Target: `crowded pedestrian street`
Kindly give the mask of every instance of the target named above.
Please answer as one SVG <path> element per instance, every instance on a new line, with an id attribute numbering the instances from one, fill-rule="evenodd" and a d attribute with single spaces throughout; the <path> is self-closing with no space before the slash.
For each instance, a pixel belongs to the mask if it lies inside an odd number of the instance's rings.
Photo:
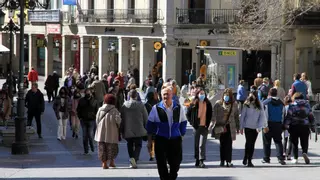
<path id="1" fill-rule="evenodd" d="M 90 180 L 106 179 L 115 180 L 148 180 L 159 179 L 156 162 L 149 162 L 149 154 L 147 148 L 147 143 L 143 142 L 140 158 L 139 167 L 136 169 L 129 168 L 129 165 L 126 141 L 122 140 L 119 144 L 119 153 L 116 160 L 117 168 L 103 169 L 102 170 L 97 151 L 84 155 L 83 154 L 82 138 L 76 139 L 72 138 L 72 132 L 68 124 L 66 141 L 57 141 L 57 120 L 51 105 L 45 97 L 45 111 L 42 116 L 42 139 L 39 139 L 37 135 L 33 135 L 28 143 L 29 147 L 29 154 L 16 156 L 10 154 L 10 147 L 0 146 L 0 179 L 11 179 L 15 180 L 30 179 L 49 180 L 53 179 L 70 180 L 76 179 L 83 180 L 85 179 Z M 183 138 L 183 158 L 178 179 L 185 180 L 195 179 L 200 180 L 253 180 L 258 179 L 262 180 L 279 179 L 289 179 L 294 180 L 303 179 L 307 180 L 316 179 L 318 170 L 320 170 L 320 153 L 319 142 L 315 142 L 314 135 L 310 141 L 309 150 L 310 164 L 306 165 L 301 157 L 298 164 L 292 164 L 289 160 L 285 166 L 280 165 L 277 161 L 274 144 L 272 145 L 271 164 L 263 164 L 261 160 L 263 156 L 262 140 L 261 133 L 258 137 L 253 158 L 254 168 L 248 168 L 242 165 L 242 161 L 245 141 L 244 135 L 237 135 L 237 139 L 233 144 L 233 168 L 219 167 L 220 160 L 219 155 L 219 141 L 208 136 L 206 168 L 198 168 L 194 167 L 194 143 L 193 128 L 188 124 L 186 134 Z M 39 89 L 43 91 L 44 85 L 42 77 L 39 77 Z M 97 145 L 95 142 L 95 149 Z"/>

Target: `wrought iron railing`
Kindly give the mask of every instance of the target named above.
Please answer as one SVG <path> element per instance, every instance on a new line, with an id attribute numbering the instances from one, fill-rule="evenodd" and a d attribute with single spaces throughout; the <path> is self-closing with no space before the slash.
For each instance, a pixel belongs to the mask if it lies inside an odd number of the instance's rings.
<path id="1" fill-rule="evenodd" d="M 235 23 L 239 21 L 239 15 L 238 17 L 239 10 L 237 9 L 181 9 L 177 8 L 176 11 L 176 23 L 179 24 L 230 24 Z"/>
<path id="2" fill-rule="evenodd" d="M 75 22 L 78 23 L 139 23 L 143 24 L 150 23 L 155 23 L 163 19 L 163 15 L 162 17 L 161 12 L 159 9 L 89 9 L 85 10 L 79 10 L 75 18 Z"/>

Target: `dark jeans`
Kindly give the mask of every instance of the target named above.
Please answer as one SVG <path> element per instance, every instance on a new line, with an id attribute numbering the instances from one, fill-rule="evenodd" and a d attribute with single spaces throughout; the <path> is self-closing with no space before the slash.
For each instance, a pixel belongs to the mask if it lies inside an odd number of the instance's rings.
<path id="1" fill-rule="evenodd" d="M 160 180 L 176 180 L 178 175 L 178 173 L 182 159 L 182 138 L 180 137 L 175 138 L 177 139 L 168 139 L 160 136 L 156 136 L 155 141 L 155 151 L 157 163 L 158 172 L 160 177 Z M 168 172 L 167 162 L 169 164 L 170 168 L 170 172 Z"/>
<path id="2" fill-rule="evenodd" d="M 230 126 L 229 124 L 225 126 L 227 130 L 226 132 L 221 134 L 220 137 L 220 158 L 221 162 L 227 161 L 225 162 L 231 162 L 232 160 L 232 139 L 231 135 Z"/>
<path id="3" fill-rule="evenodd" d="M 288 157 L 289 155 L 290 157 L 292 150 L 292 144 L 289 139 L 290 139 L 290 134 L 289 137 L 284 137 L 283 144 L 284 151 Z M 287 148 L 288 145 L 288 150 Z"/>
<path id="4" fill-rule="evenodd" d="M 53 91 L 47 91 L 48 102 L 49 101 L 50 103 L 53 99 L 54 98 Z"/>
<path id="5" fill-rule="evenodd" d="M 272 138 L 274 142 L 276 147 L 277 155 L 278 160 L 284 160 L 283 153 L 282 134 L 282 123 L 274 122 L 270 122 L 270 121 L 268 122 L 269 132 L 267 133 L 263 133 L 263 142 L 264 156 L 264 160 L 266 161 L 270 161 L 271 149 L 271 144 Z"/>
<path id="6" fill-rule="evenodd" d="M 36 121 L 37 130 L 37 134 L 40 135 L 41 135 L 41 112 L 36 112 L 28 111 L 27 120 L 27 126 L 32 126 L 32 122 L 34 117 Z"/>
<path id="7" fill-rule="evenodd" d="M 129 158 L 134 158 L 136 162 L 137 161 L 139 160 L 140 154 L 142 147 L 142 137 L 137 137 L 133 138 L 128 138 L 126 139 L 127 143 L 127 148 L 129 156 Z"/>
<path id="8" fill-rule="evenodd" d="M 53 96 L 54 94 L 53 98 L 57 97 L 58 89 L 58 87 L 55 89 L 54 90 Z"/>
<path id="9" fill-rule="evenodd" d="M 87 153 L 88 153 L 89 149 L 89 144 L 91 149 L 93 151 L 94 151 L 93 136 L 93 129 L 95 122 L 96 121 L 87 121 L 81 120 L 81 124 L 83 133 L 83 142 L 84 152 Z"/>
<path id="10" fill-rule="evenodd" d="M 309 140 L 309 136 L 310 132 L 309 126 L 301 125 L 291 125 L 289 129 L 290 137 L 290 142 L 292 143 L 293 151 L 294 158 L 297 159 L 298 157 L 298 139 L 300 139 L 301 146 L 302 150 L 302 153 L 308 153 Z"/>
<path id="11" fill-rule="evenodd" d="M 245 128 L 245 137 L 246 141 L 245 146 L 245 154 L 244 159 L 246 159 L 250 162 L 252 159 L 254 153 L 256 138 L 257 140 L 258 133 L 256 129 L 253 129 Z"/>

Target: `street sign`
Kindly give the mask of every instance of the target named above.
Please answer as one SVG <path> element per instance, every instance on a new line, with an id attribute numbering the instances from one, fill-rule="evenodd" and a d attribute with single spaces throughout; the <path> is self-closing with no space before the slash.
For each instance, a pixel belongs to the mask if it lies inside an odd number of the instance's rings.
<path id="1" fill-rule="evenodd" d="M 61 25 L 59 24 L 46 24 L 46 34 L 61 34 Z"/>
<path id="2" fill-rule="evenodd" d="M 63 0 L 63 4 L 66 5 L 77 5 L 77 0 Z"/>
<path id="3" fill-rule="evenodd" d="M 220 56 L 236 56 L 236 51 L 219 51 L 218 54 Z"/>

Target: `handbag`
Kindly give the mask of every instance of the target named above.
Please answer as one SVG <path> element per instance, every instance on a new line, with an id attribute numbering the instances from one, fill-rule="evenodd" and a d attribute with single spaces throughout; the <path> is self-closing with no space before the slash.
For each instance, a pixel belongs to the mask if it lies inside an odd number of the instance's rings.
<path id="1" fill-rule="evenodd" d="M 229 119 L 231 115 L 233 107 L 233 104 L 231 104 L 231 106 L 227 116 L 227 119 L 225 124 L 221 126 L 219 124 L 218 126 L 216 125 L 213 129 L 213 133 L 217 135 L 223 133 L 227 132 L 226 126 L 229 122 Z"/>

